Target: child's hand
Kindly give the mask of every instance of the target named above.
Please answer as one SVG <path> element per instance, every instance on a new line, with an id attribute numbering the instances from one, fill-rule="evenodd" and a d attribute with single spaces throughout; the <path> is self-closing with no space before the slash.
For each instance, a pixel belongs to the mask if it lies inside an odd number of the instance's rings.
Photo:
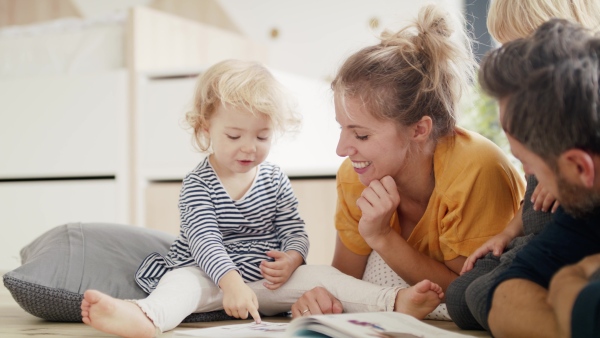
<path id="1" fill-rule="evenodd" d="M 227 314 L 236 318 L 247 319 L 249 314 L 254 319 L 256 323 L 260 323 L 261 321 L 258 311 L 258 302 L 255 293 L 245 284 L 241 284 L 238 288 L 234 288 L 224 293 L 223 300 L 223 308 Z"/>
<path id="2" fill-rule="evenodd" d="M 287 252 L 275 251 L 268 251 L 266 254 L 270 257 L 274 258 L 275 262 L 262 261 L 260 267 L 263 277 L 268 281 L 263 284 L 267 289 L 274 290 L 278 288 L 286 282 L 297 268 L 302 264 L 303 260 L 302 256 L 297 251 L 291 250 Z"/>
<path id="3" fill-rule="evenodd" d="M 559 203 L 557 199 L 548 191 L 547 191 L 539 182 L 531 196 L 531 201 L 533 204 L 533 209 L 536 211 L 542 210 L 541 211 L 545 212 L 549 211 L 553 213 L 558 209 Z"/>
<path id="4" fill-rule="evenodd" d="M 470 255 L 467 258 L 460 273 L 461 275 L 471 270 L 475 264 L 476 260 L 484 256 L 489 252 L 493 252 L 494 255 L 499 257 L 503 252 L 506 247 L 514 238 L 505 232 L 501 232 L 488 240 L 482 246 L 477 249 Z"/>
<path id="5" fill-rule="evenodd" d="M 223 308 L 228 315 L 236 318 L 247 319 L 249 314 L 254 319 L 256 323 L 260 323 L 261 319 L 258 310 L 258 301 L 254 292 L 245 284 L 237 271 L 230 271 L 222 277 L 219 283 L 223 292 Z"/>

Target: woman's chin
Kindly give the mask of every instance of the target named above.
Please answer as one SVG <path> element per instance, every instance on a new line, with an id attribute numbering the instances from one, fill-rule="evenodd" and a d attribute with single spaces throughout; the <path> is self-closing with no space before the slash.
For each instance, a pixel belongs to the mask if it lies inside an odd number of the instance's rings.
<path id="1" fill-rule="evenodd" d="M 359 175 L 359 181 L 365 186 L 369 186 L 369 185 L 375 178 L 369 175 Z"/>

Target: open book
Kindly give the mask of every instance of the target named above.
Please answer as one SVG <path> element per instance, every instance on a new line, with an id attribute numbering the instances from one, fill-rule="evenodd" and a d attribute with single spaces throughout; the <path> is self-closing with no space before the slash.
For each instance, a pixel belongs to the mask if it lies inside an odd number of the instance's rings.
<path id="1" fill-rule="evenodd" d="M 276 323 L 264 322 L 260 324 L 252 323 L 222 326 L 203 329 L 197 329 L 185 331 L 175 331 L 174 336 L 213 337 L 225 337 L 229 338 L 244 337 L 277 338 L 300 337 L 329 337 L 334 338 L 373 337 L 386 338 L 401 337 L 405 338 L 420 337 L 426 338 L 433 337 L 471 337 L 438 328 L 416 319 L 411 316 L 394 312 L 373 312 L 369 313 L 353 313 L 330 315 L 317 315 L 298 318 L 288 323 Z"/>

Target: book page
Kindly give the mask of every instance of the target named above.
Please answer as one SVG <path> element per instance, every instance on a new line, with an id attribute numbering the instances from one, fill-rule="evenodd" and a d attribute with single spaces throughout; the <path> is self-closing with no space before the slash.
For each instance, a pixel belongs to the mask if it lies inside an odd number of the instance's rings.
<path id="1" fill-rule="evenodd" d="M 317 333 L 333 338 L 352 337 L 378 337 L 382 338 L 403 337 L 424 337 L 422 338 L 449 337 L 464 338 L 469 336 L 441 329 L 423 322 L 411 316 L 394 312 L 374 312 L 370 313 L 354 313 L 331 315 L 318 315 L 299 318 L 292 321 L 287 329 L 288 337 L 308 337 Z"/>
<path id="2" fill-rule="evenodd" d="M 220 337 L 235 338 L 281 338 L 286 337 L 285 331 L 288 326 L 288 323 L 276 323 L 263 321 L 259 324 L 254 322 L 243 324 L 226 325 L 201 329 L 185 330 L 178 330 L 174 332 L 173 337 L 199 337 L 216 338 Z"/>
<path id="3" fill-rule="evenodd" d="M 394 312 L 373 312 L 369 313 L 353 313 L 330 315 L 317 315 L 298 318 L 289 323 L 276 323 L 270 322 L 238 324 L 199 329 L 185 330 L 175 330 L 173 337 L 204 337 L 217 338 L 221 337 L 232 338 L 276 338 L 299 337 L 364 338 L 362 337 L 385 338 L 436 338 L 440 337 L 449 338 L 465 338 L 470 336 L 448 331 L 428 324 L 408 315 Z"/>

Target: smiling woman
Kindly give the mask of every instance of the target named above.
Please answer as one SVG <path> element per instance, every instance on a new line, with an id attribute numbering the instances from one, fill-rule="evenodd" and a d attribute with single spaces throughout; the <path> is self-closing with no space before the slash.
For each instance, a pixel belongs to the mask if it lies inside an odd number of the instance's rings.
<path id="1" fill-rule="evenodd" d="M 346 60 L 332 83 L 335 99 L 336 119 L 342 127 L 336 154 L 348 158 L 341 166 L 337 175 L 338 202 L 336 216 L 337 242 L 332 265 L 346 274 L 380 284 L 407 286 L 428 278 L 445 289 L 458 275 L 467 256 L 492 236 L 501 231 L 518 209 L 524 188 L 523 180 L 502 151 L 482 136 L 456 126 L 457 107 L 462 94 L 471 82 L 475 65 L 468 38 L 449 14 L 434 5 L 422 7 L 414 23 L 396 32 L 383 32 L 380 43 L 360 50 Z M 305 294 L 293 307 L 310 308 L 312 313 L 336 308 L 337 299 L 321 289 L 315 289 Z M 377 273 L 392 277 L 384 281 L 373 273 L 374 266 L 384 267 L 384 272 Z"/>

